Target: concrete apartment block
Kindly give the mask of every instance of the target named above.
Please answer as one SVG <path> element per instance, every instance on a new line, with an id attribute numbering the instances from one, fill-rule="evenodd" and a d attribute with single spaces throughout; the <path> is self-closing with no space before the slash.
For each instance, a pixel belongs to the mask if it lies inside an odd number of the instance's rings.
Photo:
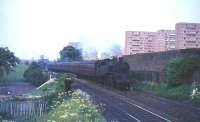
<path id="1" fill-rule="evenodd" d="M 176 48 L 176 39 L 175 30 L 159 30 L 157 33 L 155 42 L 156 42 L 155 52 L 166 51 L 171 50 L 175 50 Z"/>
<path id="2" fill-rule="evenodd" d="M 177 23 L 176 26 L 176 43 L 177 49 L 195 48 L 200 48 L 200 23 Z"/>
<path id="3" fill-rule="evenodd" d="M 125 42 L 125 55 L 140 53 L 146 53 L 155 52 L 155 41 L 154 41 L 156 36 L 156 32 L 152 32 L 136 31 L 126 31 Z"/>
<path id="4" fill-rule="evenodd" d="M 200 23 L 177 23 L 175 27 L 175 30 L 159 30 L 156 32 L 152 32 L 132 31 L 128 31 L 126 32 L 125 43 L 125 55 L 129 55 L 139 53 L 159 52 L 171 50 L 181 49 L 194 48 L 200 48 Z"/>

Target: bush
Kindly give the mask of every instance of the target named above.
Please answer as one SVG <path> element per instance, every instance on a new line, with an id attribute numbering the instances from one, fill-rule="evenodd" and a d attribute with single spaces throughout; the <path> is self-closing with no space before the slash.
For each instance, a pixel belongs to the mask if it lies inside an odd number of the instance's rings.
<path id="1" fill-rule="evenodd" d="M 190 85 L 184 84 L 185 85 L 181 85 L 174 87 L 168 87 L 166 90 L 166 95 L 164 91 L 163 95 L 160 95 L 171 99 L 180 100 L 186 100 L 190 99 L 190 97 L 192 89 Z"/>
<path id="2" fill-rule="evenodd" d="M 28 66 L 23 64 L 17 64 L 19 65 L 15 65 L 17 66 L 13 68 L 13 72 L 12 70 L 9 74 L 5 74 L 2 79 L 3 81 L 10 82 L 15 81 L 13 82 L 20 81 L 24 81 L 24 79 L 23 75 L 25 71 L 26 69 L 27 71 Z"/>
<path id="3" fill-rule="evenodd" d="M 64 73 L 66 74 L 62 74 L 60 77 L 60 80 L 63 81 L 64 81 L 65 87 L 65 91 L 69 91 L 71 88 L 71 84 L 72 84 L 74 79 L 76 76 L 72 74 L 68 73 Z"/>
<path id="4" fill-rule="evenodd" d="M 26 98 L 45 97 L 46 95 L 51 96 L 54 94 L 61 92 L 64 92 L 64 82 L 59 80 L 51 80 L 53 79 L 49 80 L 36 89 L 32 91 L 22 95 Z"/>
<path id="5" fill-rule="evenodd" d="M 85 100 L 81 98 L 80 94 L 77 92 L 75 92 L 71 94 L 69 99 L 64 99 L 62 103 L 56 106 L 47 114 L 42 117 L 36 119 L 36 122 L 48 122 L 46 121 L 53 122 L 103 122 L 105 121 L 103 117 L 101 115 L 96 108 L 96 106 L 91 103 L 90 102 Z"/>
<path id="6" fill-rule="evenodd" d="M 11 118 L 8 114 L 4 112 L 0 112 L 0 121 L 6 120 L 10 118 Z"/>
<path id="7" fill-rule="evenodd" d="M 193 73 L 198 70 L 200 70 L 200 58 L 198 57 L 192 57 L 190 58 L 178 59 L 174 59 L 169 62 L 166 67 L 166 72 L 167 80 L 168 84 L 173 86 L 180 85 L 186 83 L 191 83 L 191 80 L 190 82 Z"/>
<path id="8" fill-rule="evenodd" d="M 168 84 L 164 83 L 159 83 L 161 84 L 151 81 L 147 82 L 143 82 L 139 84 L 139 89 L 146 91 L 150 91 L 159 96 L 161 96 L 167 98 L 178 100 L 186 100 L 190 99 L 192 89 L 191 85 L 185 84 L 177 86 L 169 86 Z"/>
<path id="9" fill-rule="evenodd" d="M 41 85 L 43 83 L 48 80 L 48 74 L 42 70 L 42 68 L 35 62 L 33 62 L 24 73 L 24 75 L 25 81 L 29 82 L 34 85 L 37 86 Z"/>
<path id="10" fill-rule="evenodd" d="M 95 105 L 94 105 L 89 101 L 86 100 L 82 98 L 80 93 L 77 91 L 70 93 L 66 96 L 66 92 L 64 92 L 64 82 L 62 79 L 65 77 L 62 77 L 58 80 L 50 80 L 42 85 L 33 92 L 25 95 L 30 97 L 35 96 L 35 97 L 40 96 L 46 95 L 47 94 L 43 92 L 48 92 L 49 96 L 46 100 L 47 102 L 48 100 L 48 113 L 43 116 L 39 117 L 34 117 L 27 120 L 27 121 L 34 122 L 82 122 L 103 122 L 105 121 L 97 109 Z M 62 74 L 61 76 L 66 76 L 66 74 Z M 23 120 L 19 120 L 20 122 Z M 51 95 L 53 94 L 54 96 Z"/>

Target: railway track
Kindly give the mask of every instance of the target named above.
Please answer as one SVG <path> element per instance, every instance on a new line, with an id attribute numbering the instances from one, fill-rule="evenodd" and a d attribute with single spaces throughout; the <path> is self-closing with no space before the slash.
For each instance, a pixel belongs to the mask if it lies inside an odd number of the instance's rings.
<path id="1" fill-rule="evenodd" d="M 157 113 L 153 111 L 141 104 L 133 100 L 122 95 L 118 94 L 114 92 L 98 86 L 96 84 L 92 84 L 84 80 L 77 79 L 76 82 L 78 83 L 74 86 L 77 88 L 88 93 L 92 98 L 96 104 L 104 104 L 103 108 L 105 109 L 103 112 L 103 114 L 107 120 L 109 122 L 170 122 L 175 121 L 175 118 L 173 118 L 169 116 L 162 113 Z"/>

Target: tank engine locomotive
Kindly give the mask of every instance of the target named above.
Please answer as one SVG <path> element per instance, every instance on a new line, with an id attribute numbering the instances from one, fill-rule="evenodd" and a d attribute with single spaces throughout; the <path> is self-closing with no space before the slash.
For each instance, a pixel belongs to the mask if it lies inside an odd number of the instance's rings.
<path id="1" fill-rule="evenodd" d="M 48 69 L 48 70 L 56 72 L 67 72 L 75 74 L 79 76 L 83 76 L 88 78 L 95 79 L 95 81 L 103 83 L 105 85 L 106 85 L 117 88 L 121 90 L 125 90 L 129 89 L 130 84 L 129 79 L 129 67 L 128 63 L 124 62 L 122 58 L 116 59 L 118 58 L 112 58 L 114 59 L 109 59 L 90 61 L 81 61 L 65 62 L 61 62 L 51 63 L 47 65 Z"/>

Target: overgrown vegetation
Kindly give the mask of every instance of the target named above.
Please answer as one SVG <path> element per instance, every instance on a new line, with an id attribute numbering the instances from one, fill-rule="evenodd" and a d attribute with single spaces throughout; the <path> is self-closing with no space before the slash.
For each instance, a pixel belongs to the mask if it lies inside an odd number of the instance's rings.
<path id="1" fill-rule="evenodd" d="M 168 83 L 161 82 L 163 83 L 158 83 L 151 81 L 148 81 L 144 82 L 138 82 L 134 84 L 134 88 L 137 90 L 139 90 L 151 92 L 156 95 L 159 96 L 175 100 L 182 101 L 190 101 L 197 105 L 200 105 L 200 91 L 195 91 L 197 92 L 193 93 L 194 87 L 192 85 L 188 84 L 184 84 L 176 86 L 172 86 L 167 84 Z"/>
<path id="2" fill-rule="evenodd" d="M 166 73 L 168 84 L 173 86 L 180 85 L 186 83 L 191 83 L 191 79 L 192 75 L 195 71 L 200 70 L 200 58 L 198 57 L 189 57 L 191 58 L 177 59 L 171 60 L 166 67 Z"/>
<path id="3" fill-rule="evenodd" d="M 69 99 L 64 99 L 63 102 L 55 107 L 53 106 L 51 107 L 54 107 L 48 114 L 41 118 L 37 119 L 37 122 L 44 122 L 42 121 L 49 122 L 80 122 L 101 122 L 105 121 L 101 115 L 97 110 L 95 106 L 89 102 L 81 98 L 79 93 L 75 92 L 71 94 Z"/>
<path id="4" fill-rule="evenodd" d="M 7 113 L 1 112 L 0 113 L 0 121 L 3 122 L 5 120 L 6 122 L 10 122 L 8 121 L 10 118 L 10 117 Z"/>
<path id="5" fill-rule="evenodd" d="M 4 48 L 0 47 L 0 80 L 6 72 L 7 75 L 9 72 L 13 70 L 13 66 L 14 67 L 19 63 L 19 59 L 16 57 L 15 57 L 14 53 L 9 50 L 8 48 Z"/>
<path id="6" fill-rule="evenodd" d="M 47 72 L 43 71 L 41 67 L 35 62 L 33 62 L 24 73 L 24 77 L 26 82 L 29 82 L 34 85 L 37 86 L 41 85 L 43 83 L 48 80 L 48 76 Z"/>
<path id="7" fill-rule="evenodd" d="M 190 85 L 186 85 L 185 83 L 185 85 L 173 86 L 168 85 L 165 83 L 159 83 L 161 84 L 151 81 L 147 81 L 149 82 L 143 82 L 137 83 L 137 89 L 141 90 L 150 91 L 159 96 L 160 96 L 173 99 L 179 100 L 190 99 L 190 96 L 192 91 L 192 87 Z"/>
<path id="8" fill-rule="evenodd" d="M 194 103 L 200 104 L 200 88 L 197 87 L 197 85 L 193 85 L 193 82 L 199 84 L 197 81 L 199 79 L 195 80 L 193 78 L 194 74 L 197 73 L 197 77 L 199 77 L 198 71 L 200 71 L 200 57 L 193 57 L 195 56 L 181 59 L 174 59 L 172 60 L 167 64 L 165 69 L 166 73 L 166 81 L 165 81 L 158 83 L 153 81 L 137 82 L 134 84 L 134 88 L 136 89 L 153 92 L 156 95 L 176 100 L 187 101 L 191 101 Z"/>
<path id="9" fill-rule="evenodd" d="M 64 92 L 64 83 L 63 81 L 55 80 L 49 80 L 43 84 L 35 90 L 25 94 L 23 94 L 23 97 L 30 98 L 38 97 L 51 96 L 54 94 L 62 92 Z"/>
<path id="10" fill-rule="evenodd" d="M 59 80 L 64 81 L 65 91 L 69 91 L 71 89 L 71 85 L 76 77 L 76 75 L 69 73 L 63 73 L 65 74 L 61 74 L 59 77 Z"/>
<path id="11" fill-rule="evenodd" d="M 24 81 L 24 79 L 23 75 L 25 71 L 26 69 L 27 71 L 28 66 L 23 64 L 17 64 L 19 65 L 15 65 L 17 66 L 13 68 L 13 72 L 12 70 L 9 74 L 4 74 L 3 78 L 2 76 L 2 81 L 7 82 L 11 82 L 15 81 L 13 82 L 20 81 Z"/>
<path id="12" fill-rule="evenodd" d="M 71 91 L 69 87 L 71 86 L 72 81 L 74 76 L 69 76 L 69 74 L 61 74 L 57 80 L 52 79 L 46 82 L 35 90 L 30 93 L 24 94 L 23 97 L 30 98 L 35 99 L 33 98 L 43 97 L 47 96 L 48 104 L 48 112 L 45 116 L 38 118 L 33 118 L 28 121 L 41 122 L 62 122 L 60 121 L 67 122 L 79 122 L 77 121 L 84 122 L 102 122 L 105 120 L 104 119 L 93 104 L 86 100 L 82 99 L 79 93 L 78 92 L 68 92 L 70 91 L 65 92 L 66 88 L 67 87 Z M 70 86 L 65 86 L 66 82 L 66 80 Z"/>

